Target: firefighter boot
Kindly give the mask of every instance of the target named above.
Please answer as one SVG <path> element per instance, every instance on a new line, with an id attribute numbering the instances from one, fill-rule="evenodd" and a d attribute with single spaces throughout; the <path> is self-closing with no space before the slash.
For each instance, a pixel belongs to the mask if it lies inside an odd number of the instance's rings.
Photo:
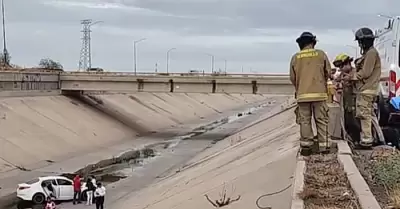
<path id="1" fill-rule="evenodd" d="M 327 142 L 318 142 L 318 151 L 316 151 L 320 154 L 327 154 L 331 153 L 331 142 L 329 141 Z"/>
<path id="2" fill-rule="evenodd" d="M 363 148 L 371 148 L 373 144 L 373 139 L 371 138 L 361 138 L 360 142 L 360 146 Z"/>
<path id="3" fill-rule="evenodd" d="M 314 142 L 312 140 L 308 140 L 302 139 L 300 141 L 300 154 L 303 156 L 308 156 L 313 154 L 313 148 Z"/>
<path id="4" fill-rule="evenodd" d="M 300 154 L 303 156 L 309 156 L 313 154 L 313 148 L 311 147 L 307 147 L 301 146 L 300 149 Z"/>

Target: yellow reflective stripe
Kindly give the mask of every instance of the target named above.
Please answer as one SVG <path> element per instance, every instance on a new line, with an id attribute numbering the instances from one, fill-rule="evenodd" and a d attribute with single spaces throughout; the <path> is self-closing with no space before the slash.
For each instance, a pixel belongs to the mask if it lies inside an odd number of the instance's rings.
<path id="1" fill-rule="evenodd" d="M 318 145 L 320 147 L 330 147 L 330 143 L 328 142 L 319 142 Z"/>
<path id="2" fill-rule="evenodd" d="M 314 142 L 312 141 L 300 141 L 300 146 L 303 147 L 309 147 L 313 146 Z"/>
<path id="3" fill-rule="evenodd" d="M 375 90 L 365 90 L 360 93 L 362 94 L 369 94 L 376 95 L 377 93 L 377 91 Z"/>
<path id="4" fill-rule="evenodd" d="M 297 95 L 297 99 L 299 100 L 306 99 L 316 98 L 323 99 L 327 99 L 328 97 L 327 93 L 304 93 L 306 94 L 301 94 Z"/>

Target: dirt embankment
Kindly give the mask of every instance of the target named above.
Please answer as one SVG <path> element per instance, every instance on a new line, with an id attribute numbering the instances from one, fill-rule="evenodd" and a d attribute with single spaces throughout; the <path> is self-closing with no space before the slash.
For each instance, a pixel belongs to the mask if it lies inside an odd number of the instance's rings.
<path id="1" fill-rule="evenodd" d="M 328 155 L 315 155 L 304 158 L 306 162 L 306 169 L 304 179 L 304 189 L 299 195 L 304 201 L 305 209 L 356 209 L 360 208 L 356 197 L 352 189 L 342 166 L 338 161 L 336 154 L 330 154 Z"/>

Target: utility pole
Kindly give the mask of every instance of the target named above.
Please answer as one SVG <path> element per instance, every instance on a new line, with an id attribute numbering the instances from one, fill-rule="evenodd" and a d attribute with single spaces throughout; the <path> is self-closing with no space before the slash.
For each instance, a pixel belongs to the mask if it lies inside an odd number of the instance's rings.
<path id="1" fill-rule="evenodd" d="M 169 71 L 169 55 L 172 50 L 176 50 L 176 48 L 171 48 L 167 51 L 166 56 L 166 72 L 168 75 Z"/>
<path id="2" fill-rule="evenodd" d="M 224 63 L 224 69 L 226 75 L 227 72 L 227 60 L 225 58 Z"/>
<path id="3" fill-rule="evenodd" d="M 81 20 L 81 24 L 83 25 L 83 29 L 81 32 L 83 33 L 82 42 L 82 46 L 80 54 L 79 67 L 79 71 L 84 70 L 88 71 L 91 67 L 91 63 L 92 59 L 91 54 L 91 26 L 95 25 L 96 24 L 104 22 L 102 21 L 98 21 L 94 22 L 93 23 L 91 19 L 84 19 L 86 20 Z"/>
<path id="4" fill-rule="evenodd" d="M 214 69 L 215 57 L 214 55 L 207 53 L 206 54 L 211 57 L 211 73 L 214 73 Z"/>
<path id="5" fill-rule="evenodd" d="M 143 39 L 135 40 L 133 43 L 134 50 L 133 48 L 134 54 L 134 75 L 138 74 L 137 73 L 137 51 L 136 44 L 142 41 L 146 40 L 146 38 L 141 38 Z"/>
<path id="6" fill-rule="evenodd" d="M 5 9 L 4 0 L 1 0 L 2 6 L 2 20 L 3 38 L 3 63 L 4 67 L 8 67 L 10 63 L 9 56 L 7 49 L 6 42 L 6 32 L 5 15 Z"/>
<path id="7" fill-rule="evenodd" d="M 353 48 L 355 51 L 355 58 L 359 57 L 358 56 L 358 47 L 350 45 L 345 45 L 345 46 Z"/>

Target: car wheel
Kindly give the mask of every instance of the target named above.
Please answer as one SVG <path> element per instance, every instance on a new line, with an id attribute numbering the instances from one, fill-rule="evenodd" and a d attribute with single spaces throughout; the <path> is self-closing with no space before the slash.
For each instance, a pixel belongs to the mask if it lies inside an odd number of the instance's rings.
<path id="1" fill-rule="evenodd" d="M 86 201 L 87 199 L 87 190 L 85 190 L 81 193 L 81 197 L 80 197 L 82 201 Z"/>
<path id="2" fill-rule="evenodd" d="M 43 204 L 45 201 L 45 195 L 41 193 L 38 193 L 34 195 L 32 199 L 32 202 L 35 204 Z"/>
<path id="3" fill-rule="evenodd" d="M 388 125 L 390 113 L 390 105 L 389 101 L 386 98 L 385 99 L 381 93 L 378 98 L 377 105 L 376 115 L 378 119 L 379 123 L 380 126 L 384 126 Z"/>

